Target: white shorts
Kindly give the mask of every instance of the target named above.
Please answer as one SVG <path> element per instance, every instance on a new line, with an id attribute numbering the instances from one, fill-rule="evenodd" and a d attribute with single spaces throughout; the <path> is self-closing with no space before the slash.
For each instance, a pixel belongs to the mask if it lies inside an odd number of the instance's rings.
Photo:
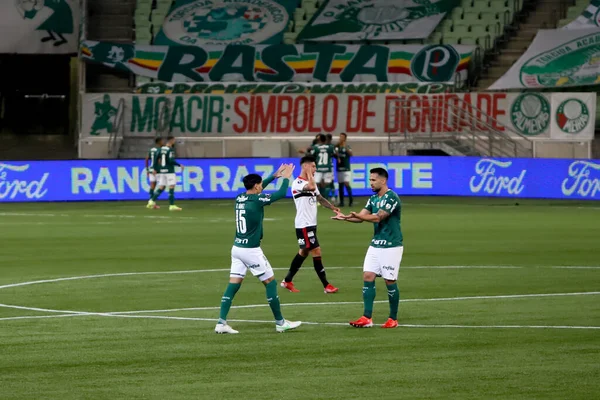
<path id="1" fill-rule="evenodd" d="M 156 175 L 153 173 L 149 173 L 148 176 L 149 182 L 152 183 L 156 182 L 157 180 L 157 175 Z"/>
<path id="2" fill-rule="evenodd" d="M 403 246 L 388 248 L 377 248 L 370 246 L 367 252 L 364 260 L 363 269 L 364 272 L 372 272 L 386 280 L 394 281 L 397 280 L 403 253 Z"/>
<path id="3" fill-rule="evenodd" d="M 161 173 L 157 174 L 157 182 L 158 186 L 162 187 L 163 186 L 175 186 L 177 182 L 176 174 L 174 173 Z"/>
<path id="4" fill-rule="evenodd" d="M 349 183 L 351 182 L 351 178 L 352 176 L 351 171 L 338 171 L 337 174 L 338 183 Z"/>
<path id="5" fill-rule="evenodd" d="M 315 181 L 317 184 L 323 181 L 323 180 L 328 184 L 332 182 L 333 180 L 333 173 L 331 172 L 316 172 L 314 176 L 315 177 Z"/>
<path id="6" fill-rule="evenodd" d="M 264 281 L 274 276 L 273 270 L 265 255 L 260 247 L 256 248 L 244 248 L 233 246 L 231 252 L 231 266 L 230 277 L 244 278 L 248 269 L 250 269 L 251 273 L 259 279 L 259 280 Z"/>

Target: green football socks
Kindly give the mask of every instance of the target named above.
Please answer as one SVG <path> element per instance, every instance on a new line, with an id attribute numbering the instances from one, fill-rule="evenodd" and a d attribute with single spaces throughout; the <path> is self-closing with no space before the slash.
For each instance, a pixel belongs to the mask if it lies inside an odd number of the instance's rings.
<path id="1" fill-rule="evenodd" d="M 160 188 L 157 190 L 155 190 L 151 200 L 154 201 L 161 195 L 164 190 L 164 188 Z"/>
<path id="2" fill-rule="evenodd" d="M 394 319 L 392 320 L 397 320 L 399 304 L 400 296 L 398 287 L 396 283 L 390 285 L 386 285 L 387 287 L 390 310 L 389 318 Z"/>
<path id="3" fill-rule="evenodd" d="M 375 282 L 370 282 L 364 281 L 363 291 L 364 313 L 363 315 L 368 318 L 372 318 L 373 307 L 376 293 Z"/>
<path id="4" fill-rule="evenodd" d="M 174 205 L 175 199 L 174 192 L 174 188 L 170 188 L 169 191 L 169 203 L 170 205 Z"/>
<path id="5" fill-rule="evenodd" d="M 154 188 L 150 188 L 149 193 L 149 197 L 151 200 L 154 194 Z"/>
<path id="6" fill-rule="evenodd" d="M 219 319 L 219 323 L 226 323 L 227 316 L 229 311 L 232 304 L 233 299 L 235 295 L 242 285 L 240 284 L 229 283 L 222 297 L 221 304 L 220 314 Z"/>
<path id="7" fill-rule="evenodd" d="M 274 316 L 275 320 L 279 323 L 279 322 L 283 323 L 284 319 L 282 315 L 279 297 L 277 293 L 277 284 L 276 280 L 273 280 L 266 285 L 266 292 L 267 300 Z"/>

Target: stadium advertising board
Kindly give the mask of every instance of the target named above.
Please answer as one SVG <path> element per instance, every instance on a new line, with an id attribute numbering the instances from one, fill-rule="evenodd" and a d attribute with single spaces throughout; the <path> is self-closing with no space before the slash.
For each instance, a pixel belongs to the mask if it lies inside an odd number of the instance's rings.
<path id="1" fill-rule="evenodd" d="M 107 136 L 114 131 L 115 122 L 122 119 L 126 136 L 151 135 L 159 129 L 180 136 L 212 136 L 250 134 L 263 135 L 314 135 L 321 132 L 336 134 L 343 132 L 387 136 L 390 132 L 420 134 L 469 131 L 475 126 L 482 131 L 487 128 L 480 124 L 487 114 L 498 121 L 489 121 L 497 130 L 506 131 L 505 127 L 526 137 L 567 140 L 592 140 L 594 133 L 596 98 L 595 93 L 453 93 L 431 94 L 254 94 L 183 94 L 179 95 L 95 94 L 84 94 L 82 109 L 81 136 Z M 406 99 L 403 109 L 391 107 L 388 101 L 399 98 Z M 473 111 L 468 104 L 475 107 L 483 113 L 478 117 Z"/>
<path id="2" fill-rule="evenodd" d="M 368 182 L 368 171 L 375 167 L 386 167 L 390 174 L 388 185 L 401 195 L 475 196 L 600 200 L 600 160 L 550 159 L 500 159 L 465 157 L 355 157 L 351 160 L 353 193 L 358 196 L 372 195 Z M 148 196 L 148 181 L 142 160 L 74 160 L 70 161 L 4 161 L 0 163 L 0 202 L 133 200 L 146 201 Z M 185 167 L 184 172 L 177 172 L 177 199 L 231 199 L 244 190 L 241 180 L 247 173 L 257 173 L 264 177 L 270 174 L 283 162 L 297 163 L 298 159 L 190 159 L 180 160 Z M 275 190 L 278 185 L 271 185 L 267 192 Z"/>
<path id="3" fill-rule="evenodd" d="M 509 70 L 488 89 L 492 90 L 512 89 L 521 88 L 541 88 L 564 87 L 600 84 L 600 29 L 596 27 L 591 29 L 576 29 L 540 30 L 527 50 Z"/>
<path id="4" fill-rule="evenodd" d="M 297 40 L 326 41 L 339 41 L 421 39 L 427 38 L 447 13 L 451 11 L 460 1 L 453 0 L 413 1 L 409 0 L 326 0 L 300 34 Z"/>
<path id="5" fill-rule="evenodd" d="M 452 83 L 466 80 L 470 62 L 474 55 L 475 46 L 426 45 L 347 45 L 328 43 L 310 43 L 299 45 L 276 44 L 270 45 L 186 46 L 138 46 L 130 44 L 89 41 L 83 41 L 81 48 L 82 59 L 166 82 L 217 82 L 221 81 L 252 82 L 418 82 L 441 82 Z"/>
<path id="6" fill-rule="evenodd" d="M 589 4 L 583 12 L 573 21 L 567 25 L 562 28 L 564 29 L 579 29 L 596 28 L 600 28 L 600 0 L 591 0 Z"/>
<path id="7" fill-rule="evenodd" d="M 355 94 L 396 93 L 446 93 L 455 91 L 455 85 L 444 83 L 425 83 L 421 82 L 401 83 L 335 83 L 331 84 L 319 83 L 236 83 L 232 82 L 224 83 L 207 82 L 203 83 L 175 83 L 153 82 L 139 85 L 134 92 L 142 94 L 248 94 L 338 94 L 346 93 Z"/>
<path id="8" fill-rule="evenodd" d="M 79 0 L 6 0 L 0 2 L 0 53 L 39 54 L 69 54 L 78 52 L 79 24 Z"/>
<path id="9" fill-rule="evenodd" d="M 194 46 L 240 44 L 279 43 L 283 42 L 283 34 L 287 29 L 289 23 L 293 18 L 293 13 L 296 8 L 296 2 L 286 0 L 177 0 L 170 9 L 155 40 L 156 45 L 189 45 Z"/>

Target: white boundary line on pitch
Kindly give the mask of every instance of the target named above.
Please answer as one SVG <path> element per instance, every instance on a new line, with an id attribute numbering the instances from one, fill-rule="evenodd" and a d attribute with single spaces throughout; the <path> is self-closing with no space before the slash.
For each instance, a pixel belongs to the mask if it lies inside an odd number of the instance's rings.
<path id="1" fill-rule="evenodd" d="M 539 325 L 469 325 L 447 324 L 399 324 L 398 327 L 411 328 L 436 328 L 475 329 L 566 329 L 589 330 L 600 330 L 600 326 L 591 326 Z M 30 319 L 71 317 L 82 316 L 101 316 L 123 318 L 133 318 L 156 319 L 172 320 L 199 321 L 215 323 L 217 318 L 178 317 L 168 316 L 152 316 L 130 315 L 124 315 L 105 313 L 83 313 L 74 312 L 74 314 L 65 314 L 45 316 L 31 316 L 0 318 L 0 320 Z M 309 325 L 344 326 L 349 326 L 349 323 L 335 322 L 317 322 L 303 321 L 302 324 Z M 259 323 L 274 324 L 273 320 L 254 320 L 232 319 L 227 322 Z"/>
<path id="2" fill-rule="evenodd" d="M 220 269 L 186 270 L 172 271 L 158 271 L 138 272 L 114 273 L 91 275 L 68 277 L 48 279 L 0 285 L 0 290 L 8 288 L 26 286 L 36 284 L 51 283 L 76 280 L 126 276 L 147 275 L 157 275 L 201 273 L 216 272 L 229 272 L 230 268 L 222 268 Z M 600 266 L 534 266 L 528 267 L 504 265 L 506 266 L 495 266 L 491 265 L 487 266 L 481 266 L 473 265 L 471 266 L 411 266 L 399 267 L 401 269 L 513 269 L 536 268 L 573 269 L 600 269 Z M 351 266 L 343 267 L 329 266 L 327 270 L 348 269 L 359 269 L 364 268 L 361 266 Z M 273 270 L 287 270 L 290 268 L 273 268 Z"/>
<path id="3" fill-rule="evenodd" d="M 22 316 L 0 318 L 2 320 L 43 319 L 82 316 L 97 316 L 123 318 L 135 318 L 204 321 L 215 322 L 214 318 L 181 317 L 152 315 L 135 315 L 142 313 L 165 312 L 196 310 L 215 310 L 221 307 L 210 307 L 156 310 L 145 310 L 103 313 L 65 310 L 57 310 L 4 304 L 0 304 L 0 307 L 5 308 L 54 313 L 60 315 Z M 23 286 L 34 284 L 117 276 L 196 273 L 205 272 L 222 272 L 229 271 L 229 269 L 213 269 L 209 270 L 163 271 L 120 273 L 71 277 L 25 282 L 0 286 L 0 289 Z M 596 295 L 600 292 L 574 292 L 568 293 L 529 294 L 513 295 L 479 296 L 444 298 L 416 299 L 406 299 L 401 302 L 409 302 L 454 301 L 480 299 L 515 298 Z M 530 325 L 454 325 L 448 324 L 426 325 L 420 324 L 416 325 L 402 324 L 401 327 L 418 328 L 495 328 L 499 329 L 518 328 L 563 329 L 600 329 L 600 327 L 586 326 L 552 326 Z M 403 267 L 407 268 L 431 268 L 435 269 L 464 268 L 523 268 L 515 266 L 425 266 L 421 267 Z M 351 304 L 362 304 L 362 302 L 322 302 L 320 303 L 289 303 L 284 306 L 340 305 Z M 322 322 L 303 322 L 309 325 L 347 325 L 346 323 Z M 267 307 L 266 303 L 256 305 L 248 305 L 234 306 L 231 308 L 246 308 Z M 252 320 L 230 320 L 234 322 L 271 323 L 273 321 Z M 363 267 L 329 267 L 332 269 L 357 268 Z M 287 268 L 274 268 L 278 270 L 287 270 Z M 383 303 L 387 301 L 376 301 L 376 303 Z M 564 268 L 562 267 L 550 267 L 554 268 Z"/>
<path id="4" fill-rule="evenodd" d="M 138 272 L 116 273 L 101 274 L 59 278 L 31 281 L 16 283 L 12 284 L 0 285 L 0 290 L 13 287 L 26 286 L 36 284 L 51 283 L 76 280 L 126 276 L 147 275 L 158 275 L 199 273 L 216 272 L 229 272 L 230 268 L 223 268 L 221 269 L 184 270 L 176 271 L 160 271 Z M 401 267 L 401 269 L 519 269 L 524 268 L 517 266 L 409 266 L 405 267 Z M 353 266 L 343 267 L 329 266 L 327 270 L 348 269 L 362 269 L 362 266 Z M 279 268 L 273 268 L 273 270 L 286 270 L 290 269 L 281 267 Z"/>
<path id="5" fill-rule="evenodd" d="M 96 316 L 120 318 L 135 318 L 177 320 L 215 322 L 216 318 L 181 317 L 154 315 L 136 315 L 141 313 L 183 311 L 188 310 L 215 310 L 221 307 L 209 307 L 186 309 L 154 310 L 147 310 L 116 312 L 106 312 L 102 313 L 67 310 L 59 310 L 20 306 L 16 305 L 0 304 L 0 307 L 5 308 L 54 313 L 60 315 L 38 316 L 25 316 L 0 318 L 0 321 L 7 320 L 41 319 L 83 316 Z M 504 329 L 518 328 L 543 329 L 600 329 L 600 326 L 567 326 L 537 325 L 484 325 L 424 324 L 401 324 L 400 327 L 415 328 L 471 328 Z M 410 299 L 402 300 L 406 302 L 453 301 L 481 299 L 514 298 L 548 297 L 565 296 L 599 295 L 600 292 L 574 292 L 572 293 L 537 294 L 511 295 L 485 296 L 421 299 Z M 324 302 L 320 303 L 288 303 L 283 306 L 311 306 L 361 304 L 363 302 Z M 326 325 L 347 326 L 347 323 L 335 322 L 302 322 L 309 325 Z M 264 323 L 273 323 L 273 321 L 259 320 L 229 320 L 233 322 Z M 233 306 L 232 308 L 249 308 L 266 307 L 266 304 L 252 305 Z M 376 301 L 376 303 L 383 303 L 387 301 Z"/>

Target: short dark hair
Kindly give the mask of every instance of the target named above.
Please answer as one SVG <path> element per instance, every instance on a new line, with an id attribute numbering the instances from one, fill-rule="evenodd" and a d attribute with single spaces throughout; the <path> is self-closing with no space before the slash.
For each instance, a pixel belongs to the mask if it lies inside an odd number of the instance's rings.
<path id="1" fill-rule="evenodd" d="M 256 174 L 249 174 L 243 178 L 243 183 L 246 190 L 250 190 L 253 189 L 256 184 L 260 184 L 262 182 L 262 178 L 260 175 Z"/>
<path id="2" fill-rule="evenodd" d="M 326 137 L 328 139 L 332 139 L 333 138 L 332 134 L 327 134 Z"/>
<path id="3" fill-rule="evenodd" d="M 162 139 L 161 137 L 157 137 L 155 140 L 155 144 L 159 144 L 162 140 Z"/>
<path id="4" fill-rule="evenodd" d="M 347 134 L 342 132 L 341 134 L 340 132 L 340 136 L 343 135 L 345 137 L 347 137 Z"/>
<path id="5" fill-rule="evenodd" d="M 173 136 L 168 136 L 167 139 L 169 141 L 173 140 L 174 139 L 176 138 Z"/>
<path id="6" fill-rule="evenodd" d="M 323 134 L 319 134 L 319 142 L 325 143 L 327 139 L 325 135 Z"/>
<path id="7" fill-rule="evenodd" d="M 312 162 L 316 162 L 316 161 L 315 157 L 308 155 L 307 156 L 303 156 L 300 161 L 301 166 L 303 164 Z"/>
<path id="8" fill-rule="evenodd" d="M 371 174 L 376 174 L 380 176 L 381 177 L 385 177 L 387 180 L 389 177 L 387 170 L 383 168 L 377 167 L 379 168 L 372 168 L 370 171 Z"/>

